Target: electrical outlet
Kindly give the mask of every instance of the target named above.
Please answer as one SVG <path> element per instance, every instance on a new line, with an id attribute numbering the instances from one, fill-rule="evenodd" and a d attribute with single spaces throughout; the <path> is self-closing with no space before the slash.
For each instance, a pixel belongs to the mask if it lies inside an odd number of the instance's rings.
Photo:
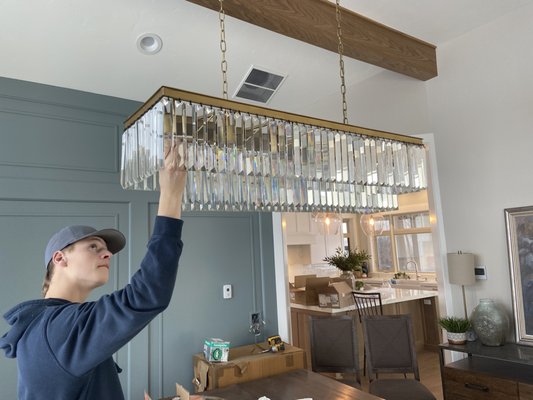
<path id="1" fill-rule="evenodd" d="M 258 312 L 256 313 L 251 313 L 251 324 L 249 330 L 252 333 L 256 336 L 258 336 L 261 334 L 261 330 L 263 322 L 261 319 L 260 313 Z"/>
<path id="2" fill-rule="evenodd" d="M 258 313 L 252 313 L 251 316 L 251 325 L 258 324 L 262 323 L 261 322 L 260 317 L 260 313 L 256 312 Z"/>

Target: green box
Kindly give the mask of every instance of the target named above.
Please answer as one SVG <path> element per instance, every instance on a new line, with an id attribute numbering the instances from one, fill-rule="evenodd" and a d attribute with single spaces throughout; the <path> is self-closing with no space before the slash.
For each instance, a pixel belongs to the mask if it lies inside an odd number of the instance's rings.
<path id="1" fill-rule="evenodd" d="M 212 338 L 204 340 L 204 355 L 207 361 L 214 362 L 227 362 L 229 353 L 230 342 L 217 338 Z"/>

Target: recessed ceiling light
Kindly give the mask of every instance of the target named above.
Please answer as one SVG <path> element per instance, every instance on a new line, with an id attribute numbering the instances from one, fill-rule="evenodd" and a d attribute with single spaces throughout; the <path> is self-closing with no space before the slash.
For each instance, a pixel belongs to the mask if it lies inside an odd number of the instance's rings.
<path id="1" fill-rule="evenodd" d="M 151 55 L 158 53 L 162 47 L 162 39 L 158 35 L 151 33 L 147 33 L 142 35 L 137 38 L 137 47 L 140 52 L 144 54 Z"/>

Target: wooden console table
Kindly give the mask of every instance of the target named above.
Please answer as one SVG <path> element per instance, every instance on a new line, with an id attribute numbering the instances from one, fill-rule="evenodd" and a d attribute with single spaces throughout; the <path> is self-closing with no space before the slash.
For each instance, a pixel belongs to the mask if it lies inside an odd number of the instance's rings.
<path id="1" fill-rule="evenodd" d="M 452 345 L 447 343 L 439 345 L 440 351 L 440 362 L 443 391 L 445 400 L 481 399 L 486 400 L 496 399 L 515 400 L 533 400 L 533 347 L 518 345 L 509 343 L 498 347 L 485 346 L 478 341 L 468 342 L 464 345 Z M 445 350 L 467 354 L 467 357 L 457 361 L 445 364 L 444 355 Z"/>

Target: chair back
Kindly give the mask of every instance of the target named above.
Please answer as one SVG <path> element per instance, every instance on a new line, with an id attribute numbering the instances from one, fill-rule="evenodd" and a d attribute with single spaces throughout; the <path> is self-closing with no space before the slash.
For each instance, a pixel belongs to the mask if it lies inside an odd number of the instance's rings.
<path id="1" fill-rule="evenodd" d="M 327 317 L 309 316 L 309 326 L 312 369 L 315 372 L 325 372 L 354 373 L 358 384 L 360 384 L 358 345 L 355 321 L 351 316 L 344 315 L 336 317 Z"/>
<path id="2" fill-rule="evenodd" d="M 377 292 L 363 292 L 353 291 L 352 293 L 359 317 L 359 321 L 362 322 L 362 316 L 383 315 L 383 309 L 381 297 L 381 293 Z"/>
<path id="3" fill-rule="evenodd" d="M 416 380 L 420 381 L 412 323 L 410 315 L 404 315 L 398 315 L 364 316 L 362 323 L 365 343 L 367 368 L 369 378 L 371 382 L 378 373 L 413 373 Z"/>

